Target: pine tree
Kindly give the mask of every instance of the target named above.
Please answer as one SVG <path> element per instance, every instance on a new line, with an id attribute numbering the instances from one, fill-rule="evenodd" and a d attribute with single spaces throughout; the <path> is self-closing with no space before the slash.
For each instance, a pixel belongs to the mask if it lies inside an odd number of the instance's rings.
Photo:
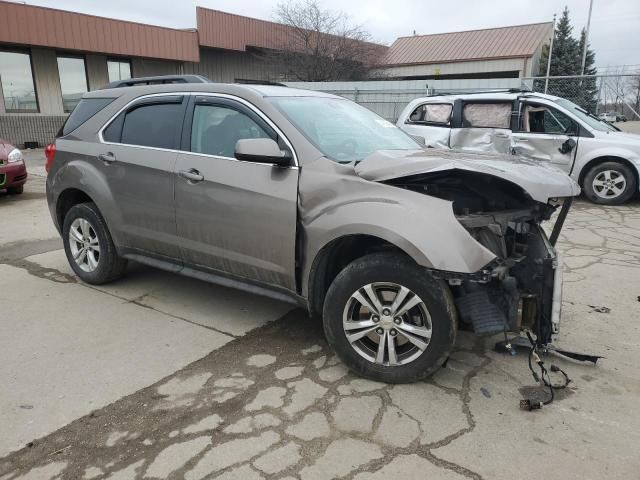
<path id="1" fill-rule="evenodd" d="M 581 87 L 579 92 L 581 98 L 576 103 L 591 112 L 595 113 L 597 105 L 597 100 L 598 90 L 596 78 L 589 78 L 581 80 Z M 597 74 L 597 69 L 595 66 L 595 52 L 590 48 L 588 43 L 585 61 L 584 75 L 593 75 Z M 579 51 L 581 55 L 584 49 L 586 34 L 586 30 L 582 28 L 580 40 L 578 44 Z"/>
<path id="2" fill-rule="evenodd" d="M 573 27 L 570 21 L 568 7 L 565 7 L 555 29 L 551 63 L 549 76 L 563 76 L 580 75 L 585 34 L 583 28 L 579 42 L 573 35 Z M 566 98 L 588 110 L 595 111 L 597 100 L 597 89 L 595 79 L 550 79 L 547 93 Z M 585 75 L 592 75 L 596 73 L 595 65 L 595 53 L 592 49 L 588 49 L 585 65 Z M 539 65 L 538 76 L 546 76 L 546 71 L 549 53 L 549 44 L 543 47 Z M 534 85 L 534 89 L 538 91 L 544 91 L 544 80 L 537 80 Z"/>

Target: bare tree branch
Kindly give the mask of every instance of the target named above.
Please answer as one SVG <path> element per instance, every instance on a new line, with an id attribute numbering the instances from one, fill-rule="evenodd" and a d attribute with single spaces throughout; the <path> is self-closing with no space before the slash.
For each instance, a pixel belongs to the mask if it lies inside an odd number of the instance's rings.
<path id="1" fill-rule="evenodd" d="M 286 76 L 300 81 L 319 81 L 352 80 L 365 78 L 370 70 L 384 53 L 385 47 L 371 42 L 371 35 L 360 25 L 354 24 L 348 16 L 341 12 L 335 12 L 321 8 L 317 0 L 289 0 L 288 2 L 278 4 L 275 10 L 275 19 L 279 24 L 277 37 L 280 39 L 276 48 L 266 53 L 264 59 L 271 62 L 278 61 L 286 70 Z"/>

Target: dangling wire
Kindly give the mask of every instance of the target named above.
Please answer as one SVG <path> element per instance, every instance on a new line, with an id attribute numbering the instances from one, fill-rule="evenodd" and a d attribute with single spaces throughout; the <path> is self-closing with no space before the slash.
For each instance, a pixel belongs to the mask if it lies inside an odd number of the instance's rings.
<path id="1" fill-rule="evenodd" d="M 528 357 L 528 365 L 534 379 L 537 383 L 541 383 L 549 388 L 549 397 L 546 401 L 541 401 L 533 399 L 524 399 L 520 401 L 520 408 L 527 410 L 539 409 L 546 405 L 551 404 L 555 398 L 555 390 L 565 389 L 571 381 L 567 374 L 561 369 L 555 365 L 550 365 L 550 370 L 555 373 L 561 373 L 564 378 L 564 384 L 553 384 L 549 373 L 538 353 L 538 346 L 536 341 L 534 341 L 529 331 L 527 331 L 527 336 L 531 344 Z M 540 369 L 540 375 L 535 371 L 532 360 L 537 364 Z"/>

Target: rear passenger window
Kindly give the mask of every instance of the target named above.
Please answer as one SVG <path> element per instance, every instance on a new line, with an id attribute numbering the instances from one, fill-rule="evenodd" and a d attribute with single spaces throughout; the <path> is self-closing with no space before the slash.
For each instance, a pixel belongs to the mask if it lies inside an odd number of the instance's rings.
<path id="1" fill-rule="evenodd" d="M 107 142 L 120 143 L 122 130 L 122 126 L 124 121 L 125 113 L 121 113 L 118 117 L 109 124 L 102 132 L 103 140 Z"/>
<path id="2" fill-rule="evenodd" d="M 506 129 L 510 128 L 511 115 L 512 111 L 512 104 L 504 102 L 502 103 L 466 103 L 463 108 L 463 127 L 488 128 L 501 128 Z"/>
<path id="3" fill-rule="evenodd" d="M 452 104 L 426 104 L 417 107 L 411 115 L 409 120 L 413 123 L 421 123 L 443 125 L 449 125 L 452 111 Z"/>
<path id="4" fill-rule="evenodd" d="M 191 138 L 191 152 L 234 158 L 236 142 L 241 139 L 260 138 L 267 138 L 278 139 L 274 132 L 268 132 L 251 118 L 245 114 L 235 109 L 220 105 L 196 105 L 194 111 Z"/>
<path id="5" fill-rule="evenodd" d="M 179 129 L 181 125 L 183 106 L 179 103 L 160 103 L 154 104 L 142 105 L 127 112 L 123 123 L 120 143 L 134 145 L 171 149 L 176 149 L 178 145 Z"/>

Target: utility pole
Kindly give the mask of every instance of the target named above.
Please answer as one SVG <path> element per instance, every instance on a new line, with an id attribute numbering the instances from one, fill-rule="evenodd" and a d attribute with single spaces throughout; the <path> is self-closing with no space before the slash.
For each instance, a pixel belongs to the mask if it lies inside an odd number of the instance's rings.
<path id="1" fill-rule="evenodd" d="M 547 94 L 549 80 L 551 63 L 552 54 L 555 35 L 556 13 L 553 16 L 553 22 L 552 35 L 549 49 L 546 75 L 544 93 Z"/>
<path id="2" fill-rule="evenodd" d="M 583 50 L 581 68 L 581 75 L 584 75 L 587 51 L 588 47 L 588 43 L 590 27 L 591 17 L 593 4 L 593 0 L 590 1 L 587 24 L 586 28 L 585 35 Z"/>

